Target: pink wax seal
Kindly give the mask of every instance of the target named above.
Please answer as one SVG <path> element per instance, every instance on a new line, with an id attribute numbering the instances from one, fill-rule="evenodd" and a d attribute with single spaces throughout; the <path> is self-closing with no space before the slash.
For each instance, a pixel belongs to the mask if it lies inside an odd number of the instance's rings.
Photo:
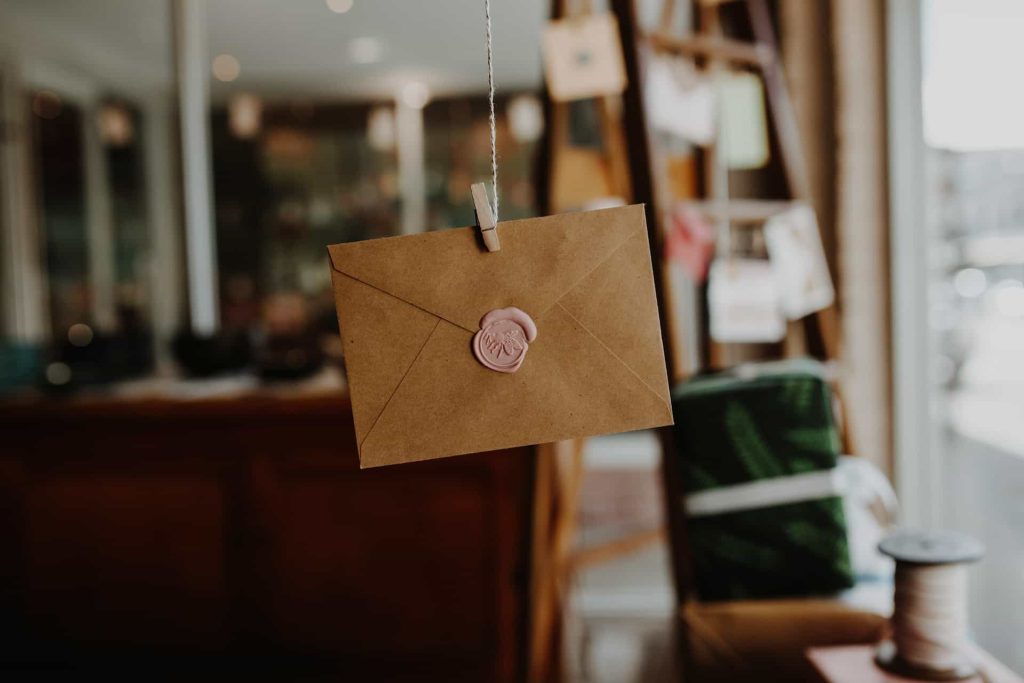
<path id="1" fill-rule="evenodd" d="M 480 329 L 473 338 L 473 352 L 478 361 L 487 368 L 498 372 L 513 373 L 521 366 L 527 352 L 529 343 L 536 339 L 537 329 L 535 324 L 528 314 L 515 307 L 491 310 L 480 321 Z"/>

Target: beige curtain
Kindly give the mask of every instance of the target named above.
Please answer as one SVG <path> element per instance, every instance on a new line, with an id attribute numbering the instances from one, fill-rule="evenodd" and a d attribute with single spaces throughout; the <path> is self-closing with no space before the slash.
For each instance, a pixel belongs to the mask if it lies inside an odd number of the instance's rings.
<path id="1" fill-rule="evenodd" d="M 837 282 L 841 320 L 840 378 L 854 453 L 870 459 L 892 475 L 891 379 L 887 185 L 885 109 L 884 0 L 780 0 L 779 7 L 784 61 L 799 122 L 811 183 L 811 197 L 819 215 L 832 270 Z"/>

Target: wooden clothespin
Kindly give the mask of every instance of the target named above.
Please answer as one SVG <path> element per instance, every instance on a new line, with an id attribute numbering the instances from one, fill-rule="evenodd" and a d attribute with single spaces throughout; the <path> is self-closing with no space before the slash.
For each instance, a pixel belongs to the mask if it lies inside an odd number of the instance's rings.
<path id="1" fill-rule="evenodd" d="M 500 242 L 497 234 L 495 218 L 492 211 L 485 184 L 481 183 L 471 184 L 471 191 L 475 207 L 478 223 L 484 243 L 490 253 L 500 251 Z"/>

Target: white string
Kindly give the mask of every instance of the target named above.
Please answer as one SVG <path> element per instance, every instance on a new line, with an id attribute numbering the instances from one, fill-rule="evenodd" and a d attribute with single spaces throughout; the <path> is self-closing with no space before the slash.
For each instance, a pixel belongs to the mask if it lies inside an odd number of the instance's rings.
<path id="1" fill-rule="evenodd" d="M 924 669 L 942 671 L 954 668 L 967 659 L 968 641 L 967 614 L 967 572 L 964 564 L 925 566 L 899 562 L 896 567 L 894 610 L 892 621 L 894 643 L 901 658 Z"/>
<path id="2" fill-rule="evenodd" d="M 490 0 L 484 0 L 486 23 L 486 39 L 489 93 L 489 114 L 491 157 L 492 182 L 494 198 L 493 207 L 494 222 L 498 223 L 498 207 L 499 203 L 498 194 L 498 174 L 496 144 L 496 121 L 494 100 L 495 96 L 495 89 L 493 71 L 492 39 L 491 32 Z"/>

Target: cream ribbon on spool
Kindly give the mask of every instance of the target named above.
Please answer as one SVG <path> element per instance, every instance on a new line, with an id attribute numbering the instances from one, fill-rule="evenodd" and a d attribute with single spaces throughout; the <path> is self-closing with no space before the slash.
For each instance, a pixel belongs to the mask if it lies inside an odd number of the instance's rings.
<path id="1" fill-rule="evenodd" d="M 967 570 L 964 564 L 928 565 L 916 565 L 899 563 L 896 570 L 893 627 L 893 640 L 901 657 L 909 663 L 933 670 L 941 671 L 954 669 L 967 658 Z"/>
<path id="2" fill-rule="evenodd" d="M 967 610 L 967 564 L 981 558 L 985 550 L 980 543 L 968 537 L 950 532 L 900 531 L 883 540 L 879 547 L 880 551 L 896 560 L 894 607 L 892 621 L 892 641 L 881 645 L 876 659 L 881 666 L 897 673 L 927 680 L 955 680 L 977 674 L 970 655 Z"/>

